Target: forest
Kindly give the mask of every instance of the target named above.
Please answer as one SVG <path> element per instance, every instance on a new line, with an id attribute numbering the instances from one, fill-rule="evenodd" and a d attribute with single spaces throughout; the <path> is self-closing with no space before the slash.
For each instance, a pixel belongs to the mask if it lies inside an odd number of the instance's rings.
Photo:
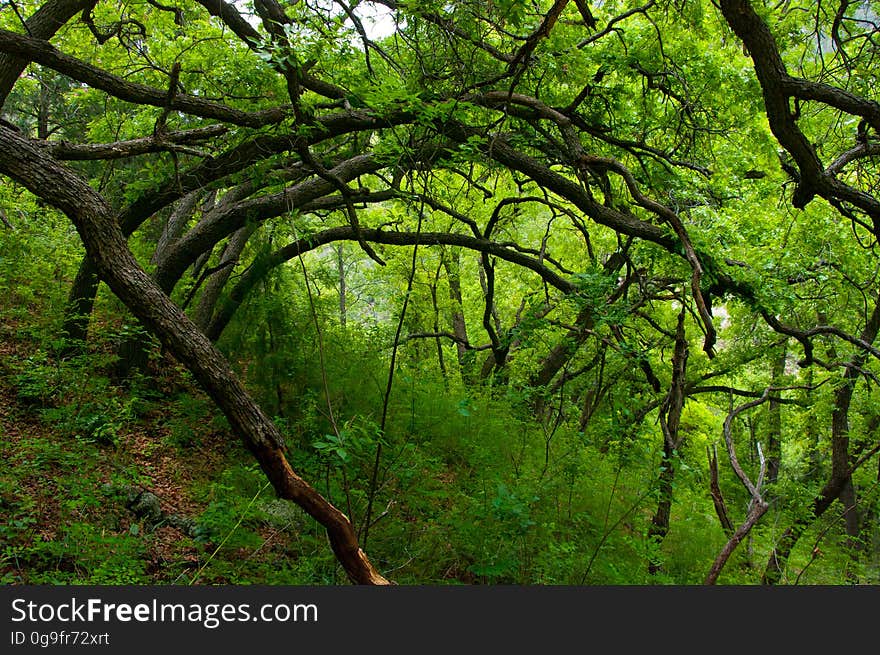
<path id="1" fill-rule="evenodd" d="M 880 584 L 880 176 L 880 1 L 852 0 L 0 0 L 0 579 L 4 585 L 851 585 Z"/>

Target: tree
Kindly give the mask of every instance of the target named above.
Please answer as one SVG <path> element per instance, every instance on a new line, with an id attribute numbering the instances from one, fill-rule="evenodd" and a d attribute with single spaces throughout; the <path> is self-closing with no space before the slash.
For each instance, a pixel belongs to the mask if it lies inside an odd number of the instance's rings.
<path id="1" fill-rule="evenodd" d="M 778 488 L 784 440 L 798 438 L 785 423 L 791 392 L 823 384 L 781 385 L 792 343 L 803 351 L 794 378 L 818 367 L 832 384 L 827 480 L 806 514 L 796 512 L 772 550 L 763 581 L 777 583 L 801 534 L 839 498 L 847 505 L 847 535 L 859 541 L 856 471 L 880 448 L 867 433 L 851 449 L 853 397 L 870 398 L 880 313 L 874 248 L 880 227 L 875 179 L 880 111 L 869 72 L 876 26 L 871 6 L 819 6 L 811 23 L 794 3 L 758 12 L 749 0 L 677 3 L 498 2 L 410 3 L 391 0 L 325 5 L 254 0 L 254 14 L 223 0 L 184 4 L 69 2 L 17 3 L 0 24 L 0 99 L 6 117 L 0 131 L 0 172 L 71 218 L 87 251 L 69 295 L 64 355 L 84 347 L 100 279 L 200 382 L 245 442 L 280 496 L 295 501 L 327 529 L 334 552 L 353 582 L 386 582 L 360 549 L 353 522 L 289 468 L 277 427 L 253 400 L 216 346 L 239 307 L 272 272 L 325 246 L 356 243 L 358 256 L 392 280 L 395 248 L 412 248 L 394 344 L 433 338 L 440 370 L 455 360 L 467 385 L 479 385 L 475 355 L 486 352 L 481 371 L 497 386 L 521 391 L 545 424 L 548 463 L 553 433 L 576 413 L 580 432 L 607 414 L 624 444 L 655 415 L 662 454 L 653 521 L 645 536 L 657 548 L 671 527 L 675 463 L 692 429 L 685 419 L 687 403 L 703 402 L 731 416 L 723 431 L 732 463 L 736 413 L 726 407 L 735 394 L 768 400 L 771 423 L 762 439 L 771 462 L 768 483 Z M 401 335 L 424 249 L 433 253 L 425 272 L 432 310 L 411 318 L 410 335 Z M 712 579 L 767 509 L 757 489 L 745 484 L 756 511 L 713 568 Z M 142 361 L 145 345 L 134 340 L 121 348 L 123 375 Z M 385 10 L 390 34 L 378 37 L 368 27 L 364 7 Z M 350 323 L 341 249 L 336 254 L 340 319 Z M 79 139 L 67 111 L 73 105 L 89 118 Z M 366 521 L 368 535 L 382 442 L 378 443 Z M 789 241 L 793 234 L 810 238 L 801 250 Z M 815 355 L 818 343 L 834 352 L 830 359 Z"/>

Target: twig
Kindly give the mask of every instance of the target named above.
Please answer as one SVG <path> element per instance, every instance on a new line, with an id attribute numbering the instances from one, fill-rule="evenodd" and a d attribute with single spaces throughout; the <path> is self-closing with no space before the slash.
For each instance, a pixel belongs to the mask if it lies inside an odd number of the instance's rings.
<path id="1" fill-rule="evenodd" d="M 376 446 L 376 451 L 368 495 L 368 501 L 364 520 L 362 524 L 363 537 L 359 536 L 362 549 L 366 548 L 369 531 L 373 524 L 371 520 L 372 505 L 375 498 L 377 488 L 378 474 L 382 451 L 382 439 L 385 435 L 390 397 L 392 391 L 397 354 L 401 340 L 403 325 L 412 292 L 417 263 L 417 258 L 419 242 L 417 240 L 413 248 L 411 263 L 411 268 L 407 283 L 407 287 L 395 334 L 388 374 L 379 429 L 380 439 Z M 417 236 L 421 234 L 424 215 L 424 202 L 419 208 L 416 232 Z"/>

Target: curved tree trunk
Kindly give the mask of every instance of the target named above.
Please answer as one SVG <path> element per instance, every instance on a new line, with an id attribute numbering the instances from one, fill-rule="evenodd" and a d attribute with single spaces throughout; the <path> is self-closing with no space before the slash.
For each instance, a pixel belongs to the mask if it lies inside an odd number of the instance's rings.
<path id="1" fill-rule="evenodd" d="M 256 229 L 257 225 L 248 225 L 231 236 L 221 254 L 219 262 L 209 275 L 203 286 L 198 303 L 193 313 L 194 322 L 204 331 L 209 325 L 219 298 L 229 279 L 249 239 Z M 344 290 L 341 295 L 341 316 L 344 317 Z"/>
<path id="2" fill-rule="evenodd" d="M 222 355 L 175 304 L 163 293 L 133 257 L 111 208 L 85 181 L 37 148 L 28 139 L 0 125 L 0 172 L 16 180 L 67 215 L 75 225 L 89 254 L 94 260 L 100 276 L 133 314 L 159 338 L 167 349 L 190 370 L 196 379 L 221 409 L 235 432 L 242 438 L 271 482 L 278 496 L 295 502 L 326 528 L 333 552 L 353 582 L 365 584 L 388 584 L 387 580 L 378 572 L 358 545 L 356 534 L 349 519 L 292 470 L 283 453 L 281 437 L 276 426 L 251 398 Z"/>
<path id="3" fill-rule="evenodd" d="M 96 0 L 49 0 L 44 4 L 30 17 L 25 22 L 28 34 L 35 38 L 47 40 L 56 34 L 61 27 L 69 21 L 78 13 L 89 7 L 94 5 Z M 0 52 L 0 108 L 3 105 L 12 88 L 27 65 L 29 61 Z"/>
<path id="4" fill-rule="evenodd" d="M 83 266 L 76 278 L 73 286 L 80 291 L 75 295 L 71 294 L 72 303 L 67 314 L 68 318 L 64 325 L 64 333 L 68 340 L 60 354 L 67 357 L 77 350 L 70 345 L 85 341 L 88 323 L 78 318 L 91 313 L 98 284 L 94 267 Z M 27 31 L 32 37 L 48 40 L 78 13 L 95 4 L 95 0 L 49 0 L 25 21 Z M 28 64 L 27 60 L 0 52 L 0 107 L 3 106 L 11 90 Z M 95 291 L 89 292 L 93 287 Z"/>

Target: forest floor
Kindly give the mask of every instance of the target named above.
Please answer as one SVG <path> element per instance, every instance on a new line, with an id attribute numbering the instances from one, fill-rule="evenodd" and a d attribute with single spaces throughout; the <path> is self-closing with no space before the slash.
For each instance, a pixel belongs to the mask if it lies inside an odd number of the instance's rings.
<path id="1" fill-rule="evenodd" d="M 151 402 L 142 413 L 113 425 L 110 414 L 100 415 L 102 405 L 83 394 L 50 380 L 51 358 L 33 365 L 35 344 L 12 322 L 5 320 L 0 329 L 0 461 L 4 462 L 0 474 L 0 583 L 6 584 L 185 584 L 191 582 L 216 548 L 212 534 L 199 535 L 199 518 L 217 497 L 212 486 L 223 471 L 241 457 L 241 451 L 229 433 L 197 420 L 184 448 L 174 441 L 170 402 Z M 125 392 L 117 389 L 118 407 L 131 401 Z M 89 420 L 105 428 L 88 435 Z M 71 380 L 87 390 L 93 379 Z M 228 582 L 222 572 L 213 581 Z M 95 373 L 83 368 L 84 377 Z M 44 394 L 43 403 L 33 396 Z M 199 581 L 212 581 L 207 575 Z"/>

